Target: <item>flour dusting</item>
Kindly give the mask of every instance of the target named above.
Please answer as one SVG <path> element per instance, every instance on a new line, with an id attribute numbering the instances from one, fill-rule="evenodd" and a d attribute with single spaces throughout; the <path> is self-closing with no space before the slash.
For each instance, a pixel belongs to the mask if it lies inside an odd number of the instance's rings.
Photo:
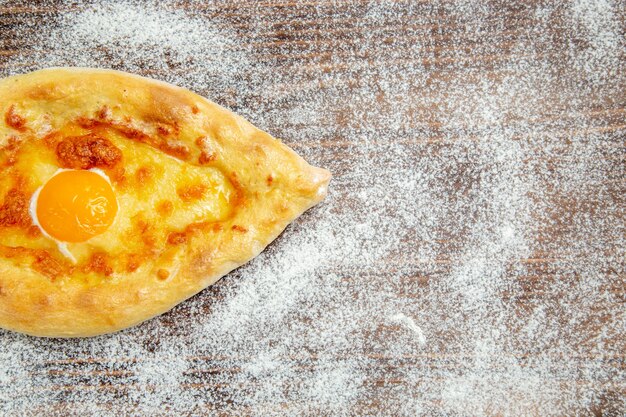
<path id="1" fill-rule="evenodd" d="M 1 76 L 43 67 L 73 65 L 125 70 L 182 85 L 223 104 L 284 141 L 312 163 L 329 169 L 334 174 L 327 200 L 299 218 L 257 258 L 163 316 L 113 335 L 81 340 L 45 340 L 0 331 L 0 410 L 3 415 L 290 415 L 506 415 L 626 415 L 625 318 L 626 271 L 624 86 L 626 82 L 624 7 L 616 0 L 539 1 L 531 5 L 492 1 L 386 1 L 302 3 L 285 7 L 252 3 L 102 1 L 41 3 L 38 9 L 27 2 L 0 2 L 3 7 L 31 8 L 9 23 L 12 38 L 2 38 L 4 48 L 18 52 L 0 57 Z"/>

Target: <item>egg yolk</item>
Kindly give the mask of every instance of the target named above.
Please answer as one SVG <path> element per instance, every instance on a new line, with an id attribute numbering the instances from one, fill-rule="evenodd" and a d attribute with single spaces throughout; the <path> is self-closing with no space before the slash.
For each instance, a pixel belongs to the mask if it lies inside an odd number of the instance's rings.
<path id="1" fill-rule="evenodd" d="M 97 173 L 84 170 L 70 170 L 60 172 L 48 180 L 39 193 L 36 204 L 36 214 L 41 228 L 52 237 L 58 240 L 66 242 L 83 242 L 106 231 L 113 222 L 118 209 L 117 201 L 113 189 L 107 180 Z"/>

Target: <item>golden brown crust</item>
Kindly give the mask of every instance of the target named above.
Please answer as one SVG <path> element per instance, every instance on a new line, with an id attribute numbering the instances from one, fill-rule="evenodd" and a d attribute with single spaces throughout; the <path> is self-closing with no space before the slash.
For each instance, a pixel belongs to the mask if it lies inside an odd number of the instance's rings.
<path id="1" fill-rule="evenodd" d="M 209 285 L 234 268 L 256 256 L 298 215 L 324 198 L 330 174 L 324 170 L 310 166 L 292 150 L 233 113 L 189 91 L 146 78 L 108 70 L 56 68 L 0 80 L 0 110 L 6 116 L 0 126 L 0 148 L 7 151 L 0 158 L 0 290 L 0 327 L 40 336 L 66 337 L 89 336 L 116 331 L 160 314 Z M 121 207 L 114 225 L 105 234 L 69 248 L 79 261 L 71 264 L 49 239 L 34 231 L 27 207 L 31 194 L 60 167 L 80 169 L 101 168 L 110 176 Z"/>

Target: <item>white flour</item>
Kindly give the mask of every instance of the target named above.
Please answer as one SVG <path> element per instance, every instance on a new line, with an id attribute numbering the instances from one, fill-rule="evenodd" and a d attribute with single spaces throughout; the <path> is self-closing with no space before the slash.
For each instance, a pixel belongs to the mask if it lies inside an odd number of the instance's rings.
<path id="1" fill-rule="evenodd" d="M 222 12 L 217 2 L 179 10 L 167 4 L 98 1 L 89 6 L 74 4 L 41 24 L 34 16 L 23 20 L 39 27 L 14 26 L 21 53 L 5 59 L 4 76 L 46 66 L 81 65 L 127 70 L 182 85 L 232 108 L 290 145 L 310 161 L 335 173 L 328 200 L 299 219 L 257 259 L 164 316 L 115 335 L 82 340 L 52 341 L 0 332 L 0 410 L 7 415 L 127 415 L 207 414 L 212 410 L 255 415 L 530 415 L 588 415 L 603 408 L 607 416 L 625 414 L 624 225 L 624 127 L 607 129 L 607 120 L 624 121 L 625 50 L 623 5 L 608 1 L 547 2 L 503 11 L 484 1 L 403 3 L 383 0 L 365 5 L 301 4 L 274 22 L 264 20 L 266 15 L 236 20 L 237 7 Z M 282 29 L 298 42 L 282 42 L 279 51 L 269 48 Z M 325 26 L 335 32 L 315 31 L 315 17 L 335 24 Z M 511 28 L 518 19 L 529 19 L 521 32 Z M 266 7 L 245 2 L 239 11 Z M 67 359 L 96 358 L 75 365 Z"/>

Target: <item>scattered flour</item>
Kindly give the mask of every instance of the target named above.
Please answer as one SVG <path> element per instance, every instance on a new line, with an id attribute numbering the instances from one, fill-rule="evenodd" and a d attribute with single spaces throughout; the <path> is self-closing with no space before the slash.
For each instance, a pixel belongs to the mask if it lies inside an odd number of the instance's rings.
<path id="1" fill-rule="evenodd" d="M 2 76 L 49 66 L 80 65 L 131 71 L 182 85 L 232 108 L 294 147 L 310 161 L 335 173 L 328 200 L 301 217 L 259 257 L 164 316 L 117 334 L 82 340 L 43 340 L 0 331 L 0 415 L 205 415 L 216 411 L 238 415 L 590 415 L 600 411 L 609 416 L 626 414 L 625 319 L 624 133 L 624 10 L 618 1 L 547 1 L 513 7 L 480 1 L 303 3 L 286 9 L 276 7 L 276 22 L 254 9 L 273 6 L 245 2 L 222 13 L 221 2 L 194 2 L 186 9 L 175 2 L 101 2 L 0 3 L 9 7 L 61 6 L 61 13 L 21 14 L 5 47 L 19 49 L 16 55 L 0 57 Z M 607 127 L 607 120 L 619 120 L 622 128 Z"/>
<path id="2" fill-rule="evenodd" d="M 391 321 L 404 325 L 409 330 L 414 333 L 420 345 L 426 345 L 426 338 L 422 330 L 413 319 L 403 314 L 399 313 L 390 318 Z"/>

